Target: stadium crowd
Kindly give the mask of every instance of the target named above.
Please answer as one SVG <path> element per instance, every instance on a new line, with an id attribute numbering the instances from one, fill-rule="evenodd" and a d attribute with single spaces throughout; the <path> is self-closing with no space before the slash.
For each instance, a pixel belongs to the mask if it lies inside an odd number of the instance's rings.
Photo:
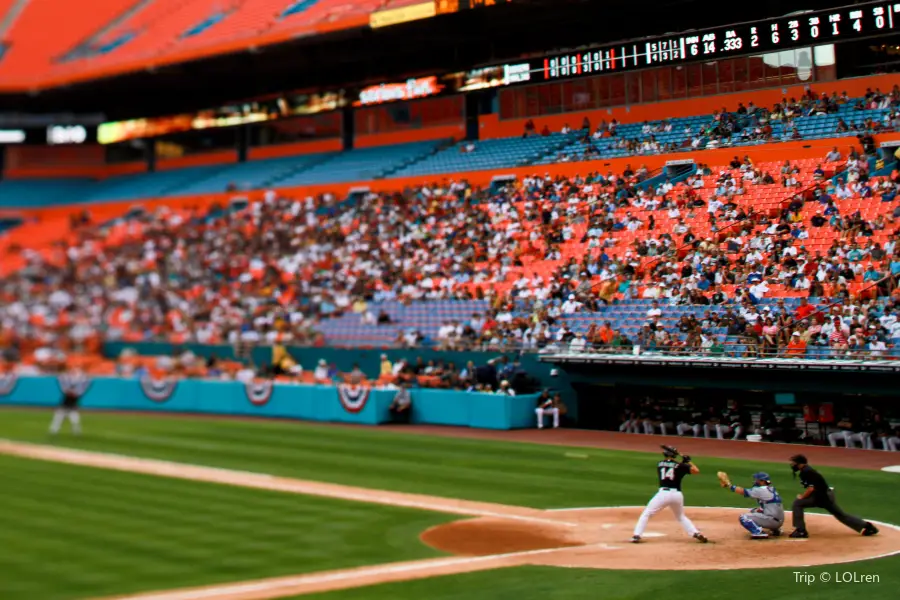
<path id="1" fill-rule="evenodd" d="M 742 353 L 802 355 L 808 346 L 825 346 L 846 354 L 866 349 L 876 356 L 888 354 L 888 341 L 900 335 L 897 319 L 900 295 L 895 284 L 900 268 L 896 221 L 900 216 L 900 172 L 870 178 L 868 157 L 852 148 L 844 156 L 836 147 L 820 160 L 756 164 L 747 156 L 715 168 L 704 165 L 677 182 L 642 168 L 567 178 L 535 175 L 498 189 L 479 189 L 454 179 L 390 194 L 368 193 L 341 203 L 333 197 L 285 198 L 272 191 L 244 210 L 165 209 L 109 223 L 73 220 L 74 243 L 57 246 L 51 253 L 23 251 L 27 265 L 0 283 L 0 336 L 13 354 L 38 359 L 59 352 L 97 351 L 102 340 L 321 345 L 327 341 L 317 328 L 324 320 L 352 311 L 374 327 L 393 318 L 377 306 L 388 299 L 410 303 L 452 298 L 490 300 L 488 312 L 444 323 L 433 340 L 412 329 L 399 333 L 396 345 L 412 347 L 431 342 L 443 348 L 546 351 L 599 349 L 721 352 L 726 338 L 709 332 L 722 328 L 742 341 Z M 617 331 L 602 321 L 584 332 L 569 329 L 568 319 L 640 300 L 655 300 L 640 331 Z M 667 306 L 708 306 L 701 317 L 667 318 Z M 808 297 L 796 310 L 760 305 L 761 299 Z"/>
<path id="2" fill-rule="evenodd" d="M 900 130 L 900 85 L 896 85 L 888 92 L 869 89 L 863 98 L 850 98 L 846 92 L 816 93 L 811 88 L 801 98 L 785 98 L 771 107 L 757 106 L 751 101 L 745 106 L 742 102 L 732 111 L 725 107 L 715 111 L 707 122 L 697 125 L 687 122 L 682 125 L 668 120 L 643 122 L 637 136 L 629 137 L 622 134 L 618 120 L 602 120 L 593 128 L 587 118 L 582 125 L 581 145 L 561 150 L 556 157 L 557 162 L 569 162 L 595 159 L 604 151 L 620 154 L 637 155 L 650 155 L 779 141 L 804 139 L 795 121 L 799 118 L 836 115 L 842 106 L 852 106 L 852 111 L 877 110 L 885 111 L 881 119 L 869 117 L 848 124 L 843 118 L 839 118 L 832 134 L 837 135 L 855 134 L 864 146 L 873 145 L 872 134 Z M 532 121 L 530 128 L 526 126 L 526 136 L 537 132 Z M 573 130 L 566 124 L 560 132 L 566 135 Z M 549 135 L 550 131 L 545 127 L 541 135 Z"/>

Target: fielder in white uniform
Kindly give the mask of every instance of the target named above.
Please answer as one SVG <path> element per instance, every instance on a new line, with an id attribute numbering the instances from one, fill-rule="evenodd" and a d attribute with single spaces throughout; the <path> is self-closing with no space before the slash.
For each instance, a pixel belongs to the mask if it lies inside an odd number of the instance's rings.
<path id="1" fill-rule="evenodd" d="M 50 435 L 57 435 L 65 420 L 69 420 L 73 433 L 77 435 L 81 433 L 81 422 L 78 408 L 80 400 L 90 384 L 89 380 L 80 369 L 74 369 L 68 373 L 60 375 L 58 380 L 63 396 L 59 406 L 54 413 L 49 430 Z"/>
<path id="2" fill-rule="evenodd" d="M 849 418 L 845 417 L 836 424 L 840 431 L 829 433 L 827 437 L 832 447 L 838 447 L 838 441 L 844 441 L 846 448 L 855 448 L 858 441 L 863 449 L 874 449 L 874 445 L 872 441 L 872 434 L 866 430 L 870 428 L 868 423 L 853 424 Z"/>
<path id="3" fill-rule="evenodd" d="M 556 397 L 551 398 L 547 392 L 538 398 L 536 410 L 535 411 L 537 419 L 537 428 L 541 430 L 544 426 L 544 419 L 545 415 L 552 416 L 554 428 L 559 428 L 560 418 L 560 411 Z"/>
<path id="4" fill-rule="evenodd" d="M 771 483 L 770 476 L 764 472 L 758 472 L 753 475 L 754 483 L 753 487 L 748 488 L 732 485 L 726 474 L 722 473 L 725 477 L 720 476 L 721 485 L 742 496 L 755 499 L 760 507 L 750 512 L 740 515 L 739 521 L 742 526 L 750 532 L 752 539 L 765 539 L 771 536 L 776 537 L 781 535 L 785 517 L 782 499 L 780 495 Z"/>
<path id="5" fill-rule="evenodd" d="M 699 474 L 699 469 L 690 462 L 690 457 L 682 456 L 682 462 L 676 462 L 675 457 L 679 455 L 676 449 L 663 446 L 665 459 L 657 463 L 657 475 L 659 486 L 658 492 L 653 496 L 641 515 L 635 527 L 632 542 L 637 543 L 641 541 L 642 536 L 651 517 L 665 508 L 669 508 L 687 533 L 702 543 L 707 543 L 707 539 L 695 526 L 684 513 L 684 498 L 681 489 L 682 480 L 685 476 Z"/>

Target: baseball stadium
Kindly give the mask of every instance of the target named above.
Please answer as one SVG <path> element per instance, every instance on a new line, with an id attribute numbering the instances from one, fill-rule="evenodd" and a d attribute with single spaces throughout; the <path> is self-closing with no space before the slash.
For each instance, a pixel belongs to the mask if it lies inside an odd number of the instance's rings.
<path id="1" fill-rule="evenodd" d="M 0 474 L 0 600 L 707 600 L 761 593 L 770 600 L 894 600 L 900 594 L 900 3 L 887 1 L 771 0 L 736 5 L 690 0 L 306 0 L 0 0 Z"/>

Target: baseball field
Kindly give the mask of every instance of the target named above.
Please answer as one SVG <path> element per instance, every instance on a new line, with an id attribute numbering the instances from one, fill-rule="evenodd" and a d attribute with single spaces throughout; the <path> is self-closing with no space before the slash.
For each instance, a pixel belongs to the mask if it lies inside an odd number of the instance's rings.
<path id="1" fill-rule="evenodd" d="M 749 540 L 736 517 L 753 505 L 718 486 L 715 471 L 728 471 L 735 483 L 749 485 L 752 472 L 767 470 L 785 499 L 802 491 L 791 477 L 785 458 L 799 448 L 733 443 L 724 454 L 719 443 L 685 442 L 702 472 L 685 483 L 686 512 L 713 542 L 701 545 L 684 534 L 668 512 L 651 520 L 644 544 L 628 544 L 635 519 L 655 490 L 656 437 L 640 436 L 640 452 L 512 441 L 436 435 L 386 429 L 138 414 L 85 413 L 85 435 L 47 437 L 48 411 L 0 410 L 0 540 L 0 600 L 55 600 L 117 598 L 156 600 L 301 598 L 322 600 L 589 599 L 734 598 L 737 594 L 760 593 L 769 598 L 894 599 L 900 589 L 900 529 L 889 524 L 900 524 L 900 475 L 869 468 L 843 468 L 824 451 L 809 454 L 835 488 L 842 508 L 879 523 L 880 535 L 863 538 L 826 516 L 809 517 L 810 540 Z M 755 453 L 747 458 L 715 458 L 738 453 L 732 447 Z M 854 451 L 864 463 L 868 452 Z M 782 449 L 785 460 L 772 461 Z"/>

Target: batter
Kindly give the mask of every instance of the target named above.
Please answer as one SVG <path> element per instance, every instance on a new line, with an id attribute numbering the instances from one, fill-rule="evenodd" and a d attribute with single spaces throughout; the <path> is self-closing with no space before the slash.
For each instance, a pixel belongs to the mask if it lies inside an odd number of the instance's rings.
<path id="1" fill-rule="evenodd" d="M 689 456 L 683 456 L 680 463 L 675 460 L 679 454 L 677 449 L 667 446 L 662 446 L 664 459 L 657 464 L 657 475 L 659 490 L 651 499 L 641 515 L 635 527 L 632 542 L 637 543 L 641 542 L 642 536 L 651 517 L 665 508 L 669 508 L 687 533 L 702 543 L 708 541 L 684 513 L 684 499 L 681 487 L 683 478 L 688 475 L 696 475 L 700 473 L 699 469 L 691 463 Z"/>

